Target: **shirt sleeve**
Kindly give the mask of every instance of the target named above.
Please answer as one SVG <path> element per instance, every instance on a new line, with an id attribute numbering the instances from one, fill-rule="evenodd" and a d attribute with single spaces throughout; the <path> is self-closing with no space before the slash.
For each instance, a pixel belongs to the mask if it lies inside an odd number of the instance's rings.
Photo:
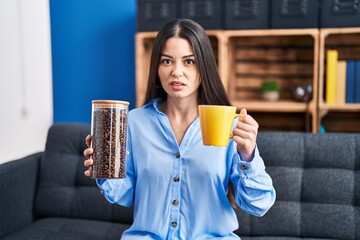
<path id="1" fill-rule="evenodd" d="M 275 203 L 276 194 L 275 190 L 273 186 L 272 180 L 265 170 L 265 165 L 263 160 L 260 155 L 257 146 L 252 161 L 248 162 L 242 160 L 240 155 L 236 150 L 233 155 L 231 179 L 235 187 L 235 197 L 237 205 L 242 209 L 248 213 L 252 215 L 259 216 L 263 216 L 271 207 Z"/>
<path id="2" fill-rule="evenodd" d="M 115 203 L 124 206 L 129 207 L 133 205 L 135 184 L 136 180 L 134 167 L 134 163 L 132 151 L 132 146 L 131 142 L 130 131 L 128 131 L 127 142 L 127 147 L 128 153 L 126 163 L 126 178 L 118 179 L 96 179 L 96 183 L 101 190 L 102 195 L 111 203 Z"/>

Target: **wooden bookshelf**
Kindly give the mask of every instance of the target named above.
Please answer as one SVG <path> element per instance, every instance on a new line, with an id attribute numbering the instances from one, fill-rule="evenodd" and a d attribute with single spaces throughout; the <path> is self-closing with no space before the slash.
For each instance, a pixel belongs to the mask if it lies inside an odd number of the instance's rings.
<path id="1" fill-rule="evenodd" d="M 329 49 L 336 49 L 338 52 L 338 60 L 347 60 L 351 59 L 356 60 L 360 60 L 360 28 L 325 28 L 319 30 L 320 38 L 319 67 L 319 83 L 318 118 L 317 120 L 319 128 L 323 126 L 327 132 L 360 132 L 360 103 L 336 104 L 327 104 L 325 98 L 326 90 L 325 92 L 326 82 L 326 51 Z"/>
<path id="2" fill-rule="evenodd" d="M 317 101 L 318 61 L 318 42 L 319 38 L 318 29 L 279 29 L 277 30 L 239 30 L 225 31 L 225 44 L 227 47 L 227 54 L 226 58 L 227 69 L 226 74 L 222 76 L 226 81 L 229 97 L 234 105 L 239 108 L 246 107 L 249 113 L 253 112 L 257 112 L 257 114 L 268 115 L 258 119 L 259 125 L 269 125 L 267 122 L 277 116 L 276 125 L 274 122 L 274 128 L 268 127 L 267 130 L 296 130 L 316 132 Z M 280 100 L 275 102 L 269 102 L 263 101 L 260 91 L 261 84 L 267 79 L 273 79 L 280 84 L 282 89 L 280 95 Z M 313 98 L 309 103 L 297 102 L 293 96 L 293 90 L 296 86 L 307 85 L 311 85 L 313 89 Z M 298 117 L 300 113 L 302 121 L 297 121 L 297 125 L 294 129 L 293 122 L 288 120 L 291 114 Z M 282 116 L 284 112 L 288 113 L 286 118 Z"/>
<path id="3" fill-rule="evenodd" d="M 239 107 L 237 108 L 245 108 L 254 112 L 304 112 L 308 110 L 309 105 L 305 103 L 301 103 L 289 101 L 280 101 L 272 102 L 257 100 L 253 101 L 232 101 L 232 105 L 237 106 Z"/>

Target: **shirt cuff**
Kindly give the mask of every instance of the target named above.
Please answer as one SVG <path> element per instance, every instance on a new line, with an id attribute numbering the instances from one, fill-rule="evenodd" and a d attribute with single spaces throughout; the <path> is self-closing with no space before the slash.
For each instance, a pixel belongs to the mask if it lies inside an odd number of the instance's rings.
<path id="1" fill-rule="evenodd" d="M 107 179 L 96 179 L 96 184 L 97 184 L 100 189 L 102 185 L 106 180 Z"/>
<path id="2" fill-rule="evenodd" d="M 258 175 L 262 172 L 264 171 L 265 167 L 263 160 L 260 155 L 257 146 L 256 147 L 254 153 L 253 159 L 249 162 L 243 161 L 241 158 L 241 156 L 238 152 L 238 162 L 237 166 L 240 177 L 241 178 L 243 179 L 252 178 Z"/>
<path id="3" fill-rule="evenodd" d="M 106 192 L 110 191 L 120 185 L 118 184 L 121 183 L 120 179 L 115 179 L 115 178 L 113 179 L 96 179 L 96 182 L 98 186 L 101 190 Z"/>

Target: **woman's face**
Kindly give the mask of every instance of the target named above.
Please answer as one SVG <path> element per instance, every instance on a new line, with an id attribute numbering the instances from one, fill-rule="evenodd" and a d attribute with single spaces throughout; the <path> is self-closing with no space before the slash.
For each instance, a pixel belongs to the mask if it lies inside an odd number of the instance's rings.
<path id="1" fill-rule="evenodd" d="M 163 88 L 166 92 L 169 98 L 186 98 L 193 99 L 197 101 L 198 92 L 198 88 L 200 84 L 200 78 L 194 53 L 192 48 L 189 42 L 185 39 L 176 37 L 172 37 L 167 40 L 162 50 L 158 72 L 161 84 Z"/>

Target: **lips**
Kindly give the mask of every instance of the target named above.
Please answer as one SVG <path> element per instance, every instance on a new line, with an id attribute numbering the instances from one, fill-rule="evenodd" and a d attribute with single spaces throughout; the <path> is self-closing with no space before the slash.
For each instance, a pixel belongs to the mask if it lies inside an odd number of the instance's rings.
<path id="1" fill-rule="evenodd" d="M 169 83 L 171 84 L 169 85 L 174 86 L 185 86 L 187 85 L 182 82 L 178 81 L 173 81 Z"/>
<path id="2" fill-rule="evenodd" d="M 171 81 L 170 83 L 170 87 L 175 91 L 182 91 L 186 85 L 186 84 L 180 81 Z"/>

